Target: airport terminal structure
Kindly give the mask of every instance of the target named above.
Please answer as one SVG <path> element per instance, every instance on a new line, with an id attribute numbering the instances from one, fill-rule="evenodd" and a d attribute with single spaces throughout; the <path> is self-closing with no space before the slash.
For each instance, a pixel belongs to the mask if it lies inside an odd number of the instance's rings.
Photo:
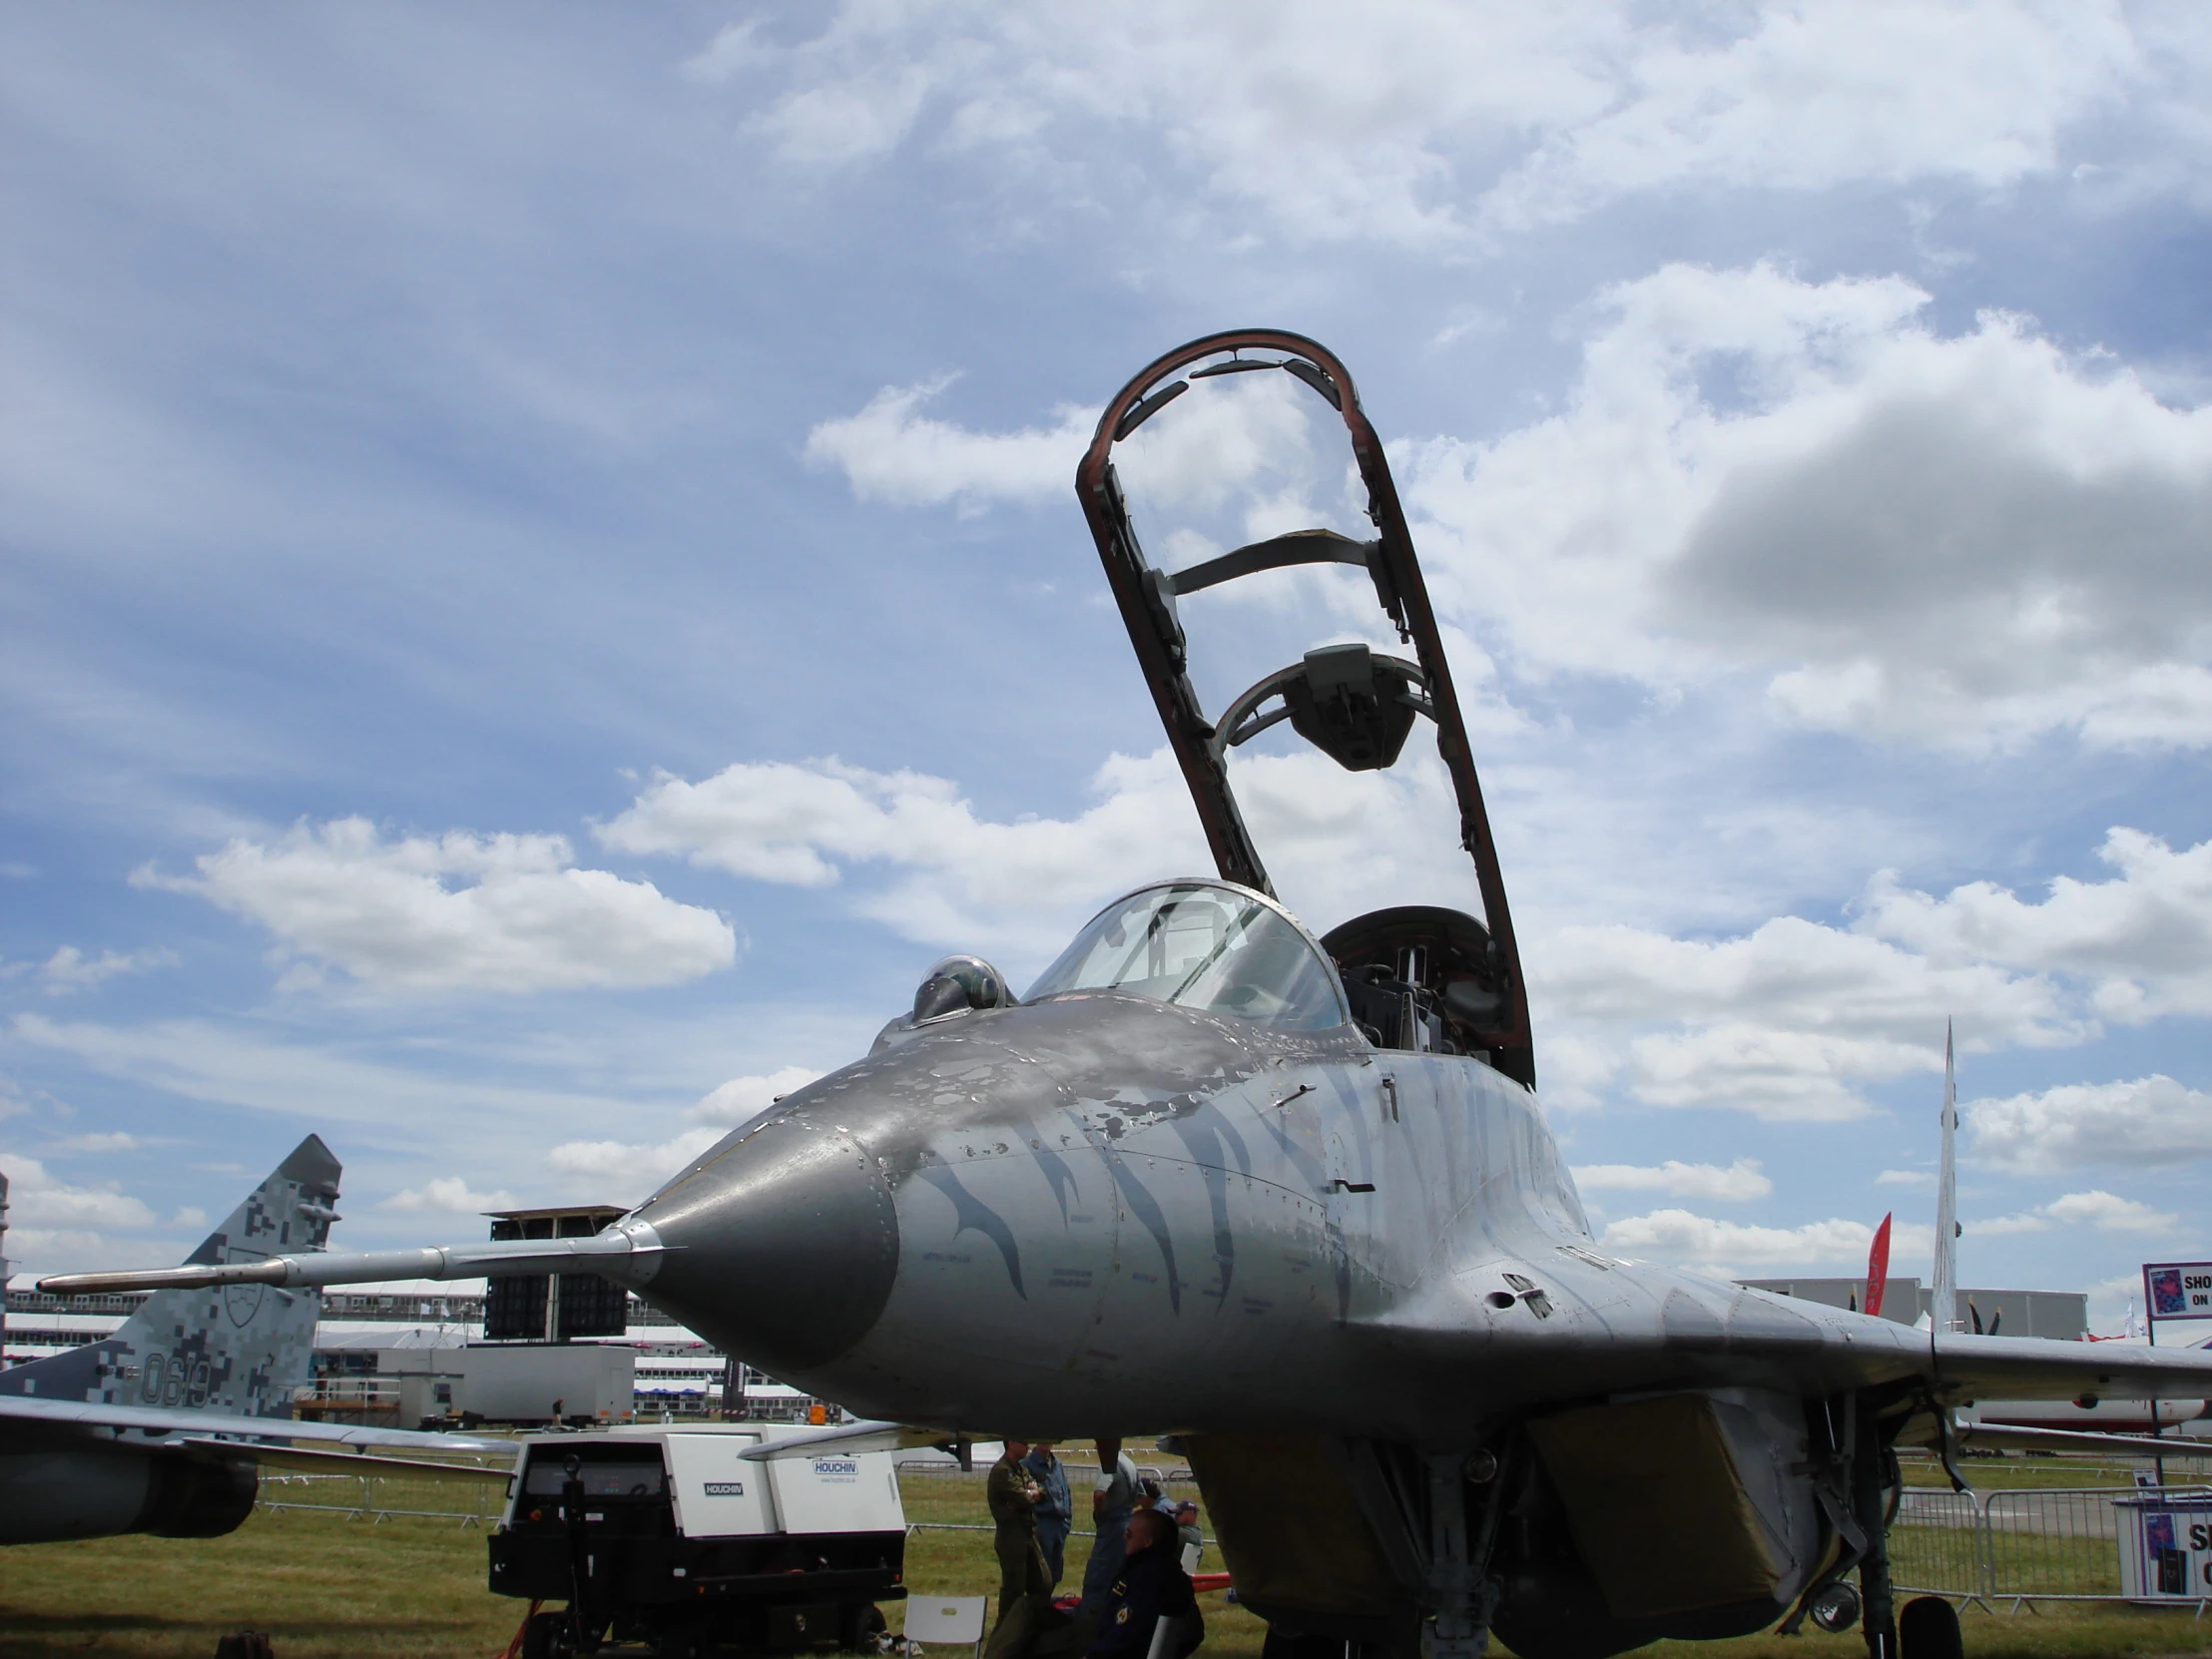
<path id="1" fill-rule="evenodd" d="M 427 1287 L 420 1291 L 325 1295 L 314 1350 L 314 1379 L 299 1389 L 299 1413 L 382 1426 L 414 1427 L 424 1418 L 474 1412 L 488 1420 L 551 1421 L 551 1412 L 518 1411 L 511 1418 L 495 1393 L 490 1411 L 477 1411 L 470 1397 L 472 1376 L 480 1389 L 497 1367 L 501 1394 L 521 1384 L 503 1382 L 516 1371 L 533 1372 L 577 1408 L 563 1416 L 694 1414 L 721 1414 L 735 1397 L 738 1413 L 755 1420 L 808 1420 L 822 1402 L 729 1360 L 692 1333 L 631 1298 L 622 1332 L 552 1345 L 484 1341 L 484 1296 L 452 1294 L 451 1287 Z M 5 1363 L 12 1367 L 101 1340 L 112 1334 L 144 1298 L 140 1295 L 52 1296 L 11 1282 L 6 1301 Z M 600 1376 L 576 1366 L 585 1357 L 615 1362 L 587 1411 L 582 1394 L 563 1394 L 562 1387 L 578 1375 Z"/>

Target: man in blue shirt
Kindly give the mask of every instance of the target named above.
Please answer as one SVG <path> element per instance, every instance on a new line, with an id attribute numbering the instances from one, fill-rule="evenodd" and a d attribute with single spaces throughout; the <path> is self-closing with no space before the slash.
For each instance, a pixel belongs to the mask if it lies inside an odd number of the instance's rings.
<path id="1" fill-rule="evenodd" d="M 1038 1544 L 1044 1560 L 1049 1584 L 1056 1589 L 1063 1575 L 1065 1546 L 1073 1521 L 1066 1466 L 1057 1459 L 1050 1443 L 1038 1442 L 1022 1462 L 1039 1488 L 1040 1496 L 1032 1508 Z"/>
<path id="2" fill-rule="evenodd" d="M 1099 1472 L 1092 1497 L 1094 1534 L 1083 1583 L 1081 1612 L 1096 1615 L 1121 1568 L 1124 1555 L 1124 1533 L 1139 1493 L 1139 1473 L 1133 1460 L 1122 1450 L 1119 1438 L 1098 1439 Z"/>

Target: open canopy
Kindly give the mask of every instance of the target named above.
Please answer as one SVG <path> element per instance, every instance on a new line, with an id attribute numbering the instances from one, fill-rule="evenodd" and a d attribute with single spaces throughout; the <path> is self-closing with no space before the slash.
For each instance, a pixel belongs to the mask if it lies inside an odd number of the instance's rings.
<path id="1" fill-rule="evenodd" d="M 1268 895 L 1273 888 L 1230 784 L 1228 753 L 1281 723 L 1349 771 L 1379 771 L 1394 765 L 1416 719 L 1430 720 L 1457 801 L 1461 842 L 1474 862 L 1483 909 L 1479 961 L 1460 977 L 1481 980 L 1479 997 L 1462 997 L 1457 1046 L 1532 1087 L 1534 1070 L 1524 985 L 1505 891 L 1465 729 L 1423 579 L 1382 447 L 1344 364 L 1318 343 L 1296 333 L 1254 329 L 1212 334 L 1171 351 L 1143 369 L 1109 402 L 1079 468 L 1076 487 L 1128 632 L 1195 804 L 1220 873 L 1227 880 Z M 1192 560 L 1203 539 L 1170 535 L 1163 545 L 1186 561 L 1176 570 L 1153 564 L 1140 544 L 1115 458 L 1116 449 L 1173 404 L 1168 428 L 1223 388 L 1262 384 L 1249 375 L 1287 376 L 1341 421 L 1352 445 L 1362 535 L 1327 527 L 1289 529 Z M 1258 681 L 1210 715 L 1191 677 L 1192 642 L 1178 608 L 1190 597 L 1271 571 L 1316 566 L 1352 566 L 1369 577 L 1378 603 L 1408 657 L 1358 642 L 1326 644 Z M 1187 420 L 1180 477 L 1185 494 L 1203 498 L 1191 475 L 1221 478 L 1225 448 L 1218 422 Z M 1443 987 L 1407 981 L 1402 991 L 1442 1006 Z M 1423 959 L 1419 940 L 1391 951 L 1398 967 Z"/>
<path id="2" fill-rule="evenodd" d="M 1287 1030 L 1327 1030 L 1346 1024 L 1349 1016 L 1337 977 L 1315 942 L 1277 904 L 1250 890 L 1224 883 L 1180 881 L 1144 887 L 1109 906 L 1091 921 L 1031 989 L 1025 1001 L 1082 990 L 1118 990 L 1193 1009 L 1227 1014 Z"/>

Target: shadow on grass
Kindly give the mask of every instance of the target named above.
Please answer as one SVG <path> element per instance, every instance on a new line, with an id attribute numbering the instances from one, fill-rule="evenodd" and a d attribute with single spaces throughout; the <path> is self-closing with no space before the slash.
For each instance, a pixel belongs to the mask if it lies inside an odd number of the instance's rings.
<path id="1" fill-rule="evenodd" d="M 270 1635 L 280 1653 L 288 1642 L 305 1643 L 323 1651 L 382 1651 L 395 1645 L 421 1651 L 474 1651 L 480 1645 L 466 1621 L 439 1619 L 391 1619 L 268 1618 L 222 1621 L 190 1616 L 172 1618 L 140 1612 L 40 1614 L 0 1605 L 0 1659 L 52 1659 L 110 1654 L 136 1659 L 154 1655 L 199 1655 L 212 1652 L 221 1637 L 249 1627 Z"/>
<path id="2" fill-rule="evenodd" d="M 169 1618 L 147 1613 L 120 1613 L 24 1614 L 0 1604 L 0 1643 L 27 1633 L 85 1631 L 125 1631 L 172 1632 L 229 1631 L 245 1624 L 272 1634 L 288 1633 L 299 1637 L 356 1630 L 406 1636 L 466 1631 L 471 1628 L 469 1621 L 452 1619 L 397 1619 L 262 1618 L 222 1621 L 192 1616 Z"/>

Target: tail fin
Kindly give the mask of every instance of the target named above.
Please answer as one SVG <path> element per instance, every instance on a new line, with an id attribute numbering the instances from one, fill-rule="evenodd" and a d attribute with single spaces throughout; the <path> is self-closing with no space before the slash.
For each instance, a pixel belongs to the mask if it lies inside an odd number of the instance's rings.
<path id="1" fill-rule="evenodd" d="M 1961 1230 L 1956 1219 L 1955 1186 L 1955 1135 L 1957 1124 L 1952 1034 L 1950 1022 L 1946 1020 L 1942 1113 L 1940 1121 L 1940 1149 L 1934 1276 L 1931 1301 L 1933 1331 L 1942 1334 L 1959 1330 L 1956 1288 L 1956 1242 Z"/>
<path id="2" fill-rule="evenodd" d="M 290 1416 L 292 1388 L 308 1379 L 320 1298 L 317 1292 L 253 1285 L 156 1292 L 107 1340 L 0 1373 L 0 1391 L 106 1404 L 178 1407 L 230 1414 Z M 325 1248 L 341 1167 L 318 1137 L 311 1134 L 190 1255 L 188 1265 L 256 1261 L 276 1254 Z"/>

